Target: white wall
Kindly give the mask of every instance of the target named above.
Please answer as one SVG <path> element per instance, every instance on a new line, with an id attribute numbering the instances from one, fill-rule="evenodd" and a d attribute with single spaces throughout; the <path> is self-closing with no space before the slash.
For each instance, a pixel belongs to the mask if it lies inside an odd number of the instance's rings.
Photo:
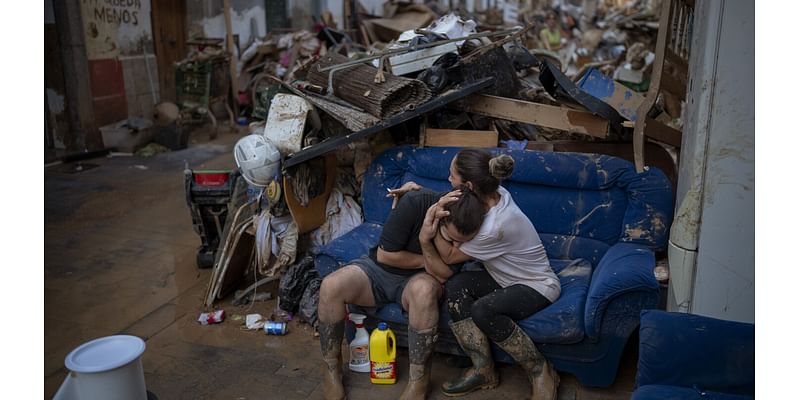
<path id="1" fill-rule="evenodd" d="M 695 12 L 690 65 L 690 84 L 677 190 L 677 210 L 671 233 L 670 274 L 670 309 L 730 320 L 755 322 L 755 252 L 754 99 L 754 6 L 752 2 L 725 1 L 721 2 L 698 2 Z M 677 253 L 688 254 L 689 258 L 673 257 L 674 248 L 682 249 Z"/>

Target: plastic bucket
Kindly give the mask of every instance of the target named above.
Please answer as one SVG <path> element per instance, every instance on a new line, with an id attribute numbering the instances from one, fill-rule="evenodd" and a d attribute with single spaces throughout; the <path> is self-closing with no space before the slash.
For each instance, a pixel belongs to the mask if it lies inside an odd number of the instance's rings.
<path id="1" fill-rule="evenodd" d="M 106 399 L 129 400 L 147 400 L 147 395 L 141 358 L 145 348 L 145 342 L 136 336 L 124 335 L 116 335 L 96 339 L 80 345 L 66 356 L 65 365 L 71 371 L 54 397 L 54 400 L 77 400 Z"/>

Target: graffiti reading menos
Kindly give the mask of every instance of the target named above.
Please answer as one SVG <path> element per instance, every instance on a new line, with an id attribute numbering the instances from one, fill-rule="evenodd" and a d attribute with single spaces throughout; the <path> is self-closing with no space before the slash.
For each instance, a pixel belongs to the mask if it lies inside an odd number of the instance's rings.
<path id="1" fill-rule="evenodd" d="M 106 0 L 102 1 L 94 0 L 90 0 L 87 2 L 93 5 L 93 10 L 92 15 L 94 20 L 109 24 L 117 24 L 115 25 L 125 24 L 138 25 L 139 21 L 139 12 L 141 9 L 141 0 Z"/>

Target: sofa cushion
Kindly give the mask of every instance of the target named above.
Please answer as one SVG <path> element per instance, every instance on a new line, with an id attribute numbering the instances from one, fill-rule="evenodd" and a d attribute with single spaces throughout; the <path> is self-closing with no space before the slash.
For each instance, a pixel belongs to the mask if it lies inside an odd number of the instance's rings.
<path id="1" fill-rule="evenodd" d="M 377 245 L 383 225 L 374 223 L 365 222 L 355 228 L 347 233 L 325 245 L 315 249 L 315 267 L 322 278 L 334 271 L 347 262 L 364 255 L 368 254 L 369 249 Z"/>
<path id="2" fill-rule="evenodd" d="M 656 384 L 689 387 L 697 386 L 703 389 L 741 395 L 753 395 L 755 391 L 755 328 L 753 324 L 721 320 L 703 316 L 681 313 L 674 313 L 657 310 L 644 310 L 641 314 L 639 356 L 636 380 L 636 386 L 642 386 Z"/>
<path id="3" fill-rule="evenodd" d="M 753 396 L 739 395 L 716 392 L 699 389 L 665 385 L 647 385 L 636 389 L 632 395 L 631 400 L 723 400 L 744 400 L 753 399 Z"/>
<path id="4" fill-rule="evenodd" d="M 573 261 L 563 260 L 551 260 L 551 265 L 558 276 L 561 284 L 561 293 L 556 302 L 531 316 L 518 322 L 521 328 L 532 337 L 535 342 L 540 343 L 569 344 L 580 342 L 584 337 L 584 312 L 586 297 L 592 273 L 592 266 L 588 261 L 581 259 Z"/>

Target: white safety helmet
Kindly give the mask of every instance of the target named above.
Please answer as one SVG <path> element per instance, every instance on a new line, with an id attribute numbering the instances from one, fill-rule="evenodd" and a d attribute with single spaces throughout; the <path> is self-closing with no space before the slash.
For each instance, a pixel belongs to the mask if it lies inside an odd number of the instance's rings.
<path id="1" fill-rule="evenodd" d="M 236 144 L 234 150 L 235 161 L 246 181 L 252 185 L 263 187 L 268 186 L 277 176 L 279 172 L 281 157 L 280 153 L 275 145 L 263 136 L 258 134 L 251 134 L 240 139 Z"/>

